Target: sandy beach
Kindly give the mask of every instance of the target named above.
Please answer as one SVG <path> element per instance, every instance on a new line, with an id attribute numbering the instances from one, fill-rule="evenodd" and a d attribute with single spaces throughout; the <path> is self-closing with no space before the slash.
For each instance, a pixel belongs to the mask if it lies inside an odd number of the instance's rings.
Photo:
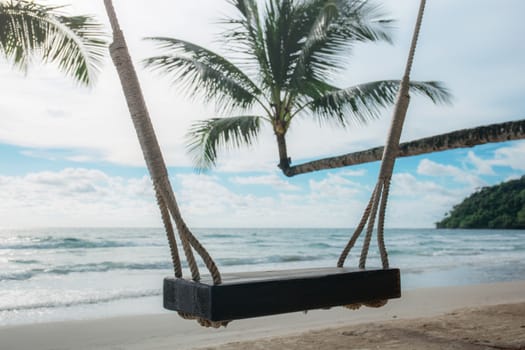
<path id="1" fill-rule="evenodd" d="M 47 323 L 4 327 L 0 328 L 0 348 L 8 350 L 31 349 L 188 349 L 369 349 L 525 349 L 525 281 L 453 287 L 428 288 L 405 291 L 401 299 L 391 301 L 381 309 L 362 308 L 356 312 L 340 308 L 274 316 L 233 322 L 226 329 L 203 329 L 194 322 L 181 320 L 176 314 L 143 315 L 115 318 Z"/>

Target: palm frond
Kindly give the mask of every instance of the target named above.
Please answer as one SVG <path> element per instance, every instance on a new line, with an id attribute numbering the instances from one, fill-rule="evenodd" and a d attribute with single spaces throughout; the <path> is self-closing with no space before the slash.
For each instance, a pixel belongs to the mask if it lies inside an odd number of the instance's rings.
<path id="1" fill-rule="evenodd" d="M 289 68 L 300 45 L 299 41 L 301 33 L 297 33 L 293 25 L 295 15 L 294 6 L 292 0 L 283 0 L 279 1 L 271 0 L 267 4 L 264 19 L 264 41 L 267 53 L 268 61 L 271 72 L 272 82 L 272 86 L 275 91 L 283 91 L 287 84 Z"/>
<path id="2" fill-rule="evenodd" d="M 89 16 L 65 16 L 59 12 L 60 7 L 50 7 L 23 0 L 0 3 L 0 50 L 10 62 L 22 70 L 26 70 L 33 56 L 40 56 L 44 62 L 55 62 L 61 70 L 83 84 L 91 84 L 96 74 L 100 69 L 107 47 L 106 36 L 102 29 L 102 25 Z"/>
<path id="3" fill-rule="evenodd" d="M 291 73 L 292 88 L 300 90 L 304 82 L 312 78 L 325 80 L 345 67 L 348 62 L 349 49 L 357 42 L 363 42 L 384 41 L 391 42 L 390 32 L 392 20 L 387 19 L 380 7 L 373 5 L 368 0 L 309 0 L 301 3 L 297 10 L 295 26 L 302 27 L 304 35 L 301 47 Z"/>
<path id="4" fill-rule="evenodd" d="M 300 94 L 293 97 L 292 105 L 294 109 L 301 109 L 307 106 L 311 102 L 322 98 L 341 89 L 328 83 L 324 81 L 313 78 L 304 81 L 301 88 Z"/>
<path id="5" fill-rule="evenodd" d="M 352 122 L 357 123 L 365 123 L 369 120 L 377 118 L 382 108 L 392 105 L 395 101 L 400 82 L 397 80 L 389 80 L 385 81 L 378 81 L 362 84 L 348 88 L 335 90 L 309 102 L 302 107 L 310 110 L 321 120 L 330 121 L 334 122 L 344 127 Z M 451 99 L 451 95 L 448 90 L 439 82 L 424 82 L 412 81 L 410 84 L 410 91 L 427 96 L 435 103 L 450 103 Z"/>
<path id="6" fill-rule="evenodd" d="M 209 169 L 215 165 L 219 149 L 230 147 L 238 147 L 244 145 L 251 145 L 256 138 L 260 129 L 260 120 L 263 118 L 259 116 L 236 116 L 238 117 L 218 118 L 213 118 L 196 122 L 192 126 L 187 134 L 188 142 L 188 150 L 193 156 L 195 167 L 201 170 Z"/>
<path id="7" fill-rule="evenodd" d="M 213 52 L 202 47 L 182 40 L 171 38 L 156 37 L 145 39 L 155 41 L 159 49 L 164 51 L 163 55 L 148 58 L 143 61 L 145 66 L 154 70 L 170 76 L 173 83 L 183 92 L 192 97 L 201 96 L 206 102 L 215 101 L 221 110 L 228 111 L 232 108 L 237 107 L 245 109 L 252 106 L 257 97 L 261 92 L 254 82 L 236 66 L 225 58 Z"/>
<path id="8" fill-rule="evenodd" d="M 421 95 L 428 97 L 433 103 L 438 104 L 451 104 L 453 99 L 452 95 L 450 91 L 442 82 L 436 81 L 429 81 L 425 82 L 419 81 L 410 81 L 410 91 L 415 93 Z"/>
<path id="9" fill-rule="evenodd" d="M 267 52 L 265 45 L 264 27 L 258 6 L 257 0 L 229 0 L 230 4 L 236 8 L 239 16 L 231 18 L 225 18 L 222 22 L 229 25 L 231 28 L 223 33 L 224 39 L 232 51 L 237 51 L 249 57 L 247 64 L 251 69 L 255 70 L 260 79 L 263 87 L 271 87 L 273 79 Z"/>
<path id="10" fill-rule="evenodd" d="M 293 75 L 295 77 L 303 76 L 307 68 L 308 60 L 312 55 L 313 51 L 318 47 L 321 42 L 327 40 L 329 26 L 335 21 L 339 15 L 339 11 L 336 2 L 323 0 L 311 0 L 303 3 L 298 11 L 297 22 L 297 26 L 304 26 L 304 37 L 302 46 L 297 57 L 297 61 Z"/>

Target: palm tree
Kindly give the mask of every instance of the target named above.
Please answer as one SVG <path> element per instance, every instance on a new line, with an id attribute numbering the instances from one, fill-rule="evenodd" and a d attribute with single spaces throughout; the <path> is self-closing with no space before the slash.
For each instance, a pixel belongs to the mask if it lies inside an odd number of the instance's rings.
<path id="1" fill-rule="evenodd" d="M 358 42 L 391 41 L 389 30 L 392 23 L 371 0 L 269 0 L 263 10 L 259 8 L 257 0 L 231 0 L 239 15 L 224 22 L 231 27 L 222 34 L 232 56 L 231 60 L 198 45 L 179 39 L 160 37 L 151 38 L 163 52 L 144 61 L 146 66 L 168 76 L 187 94 L 193 97 L 201 97 L 207 102 L 215 101 L 219 113 L 229 114 L 234 111 L 241 111 L 241 115 L 233 117 L 217 117 L 195 123 L 190 130 L 188 146 L 198 168 L 204 169 L 215 165 L 220 147 L 250 145 L 259 134 L 263 121 L 271 126 L 276 137 L 279 154 L 279 166 L 286 175 L 289 171 L 291 161 L 287 153 L 286 136 L 293 120 L 299 117 L 315 119 L 345 128 L 353 123 L 364 123 L 378 116 L 381 108 L 393 104 L 399 85 L 397 80 L 376 81 L 345 88 L 337 87 L 329 82 L 346 68 L 350 49 Z M 411 91 L 426 95 L 436 103 L 449 101 L 450 95 L 439 82 L 412 82 Z"/>
<path id="2" fill-rule="evenodd" d="M 56 63 L 59 69 L 82 84 L 87 85 L 91 84 L 102 63 L 107 45 L 102 26 L 91 17 L 87 16 L 67 16 L 61 13 L 62 7 L 55 7 L 38 4 L 31 1 L 20 0 L 0 1 L 0 53 L 14 66 L 25 71 L 35 56 L 39 56 L 45 63 Z"/>

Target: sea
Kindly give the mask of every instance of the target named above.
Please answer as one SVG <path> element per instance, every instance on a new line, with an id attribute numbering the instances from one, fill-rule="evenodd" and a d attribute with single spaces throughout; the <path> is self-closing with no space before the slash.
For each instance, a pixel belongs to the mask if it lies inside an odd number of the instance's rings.
<path id="1" fill-rule="evenodd" d="M 173 274 L 165 235 L 162 228 L 48 228 L 20 230 L 0 229 L 0 326 L 56 321 L 101 318 L 130 315 L 163 313 L 162 302 L 162 282 L 164 277 Z M 391 267 L 400 267 L 403 290 L 429 287 L 467 285 L 518 280 L 525 280 L 525 230 L 456 230 L 434 229 L 386 229 L 385 236 Z M 340 253 L 353 231 L 349 229 L 316 228 L 306 229 L 266 229 L 256 228 L 231 229 L 207 228 L 192 230 L 214 258 L 222 272 L 271 270 L 335 266 Z M 371 245 L 367 267 L 380 267 L 377 246 Z M 360 247 L 359 241 L 344 266 L 357 266 Z"/>

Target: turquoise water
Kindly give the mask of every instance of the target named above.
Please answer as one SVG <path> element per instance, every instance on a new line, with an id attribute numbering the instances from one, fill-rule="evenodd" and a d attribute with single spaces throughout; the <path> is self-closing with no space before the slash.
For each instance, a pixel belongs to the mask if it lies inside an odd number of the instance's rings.
<path id="1" fill-rule="evenodd" d="M 164 312 L 161 306 L 161 289 L 163 277 L 171 274 L 170 257 L 162 228 L 121 228 L 115 229 L 69 228 L 60 229 L 0 230 L 0 325 L 135 314 Z M 430 229 L 389 229 L 385 234 L 391 265 L 402 269 L 402 288 L 407 289 L 422 287 L 474 284 L 525 279 L 525 230 L 452 230 Z M 223 272 L 331 266 L 335 266 L 339 254 L 352 232 L 348 229 L 195 229 L 194 232 L 212 255 Z M 367 266 L 373 267 L 380 265 L 376 247 L 372 245 Z M 347 266 L 356 266 L 360 249 L 359 243 L 347 261 Z"/>

